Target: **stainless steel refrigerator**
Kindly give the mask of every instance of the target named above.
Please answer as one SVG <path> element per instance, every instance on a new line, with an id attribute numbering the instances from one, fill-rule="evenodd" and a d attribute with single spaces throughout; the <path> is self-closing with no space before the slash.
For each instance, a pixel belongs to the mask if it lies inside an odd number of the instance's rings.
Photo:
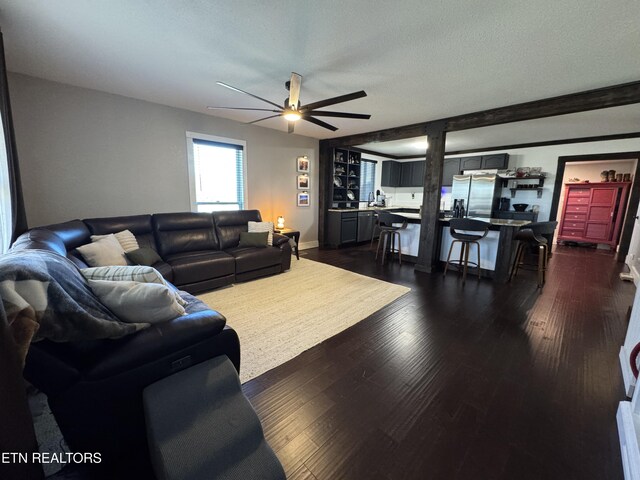
<path id="1" fill-rule="evenodd" d="M 472 217 L 490 218 L 493 211 L 498 209 L 498 205 L 502 190 L 501 178 L 494 174 L 476 174 L 470 175 L 457 175 L 453 176 L 452 195 L 453 200 L 463 199 L 465 203 L 466 215 Z"/>

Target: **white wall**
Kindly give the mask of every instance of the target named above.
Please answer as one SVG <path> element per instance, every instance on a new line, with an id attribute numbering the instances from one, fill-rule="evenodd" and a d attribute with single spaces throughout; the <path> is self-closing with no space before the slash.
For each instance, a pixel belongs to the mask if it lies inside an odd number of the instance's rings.
<path id="1" fill-rule="evenodd" d="M 190 207 L 187 156 L 186 130 L 247 141 L 247 176 L 248 208 L 260 209 L 264 220 L 276 220 L 277 215 L 284 215 L 287 226 L 301 230 L 301 242 L 317 242 L 318 196 L 318 140 L 129 98 L 53 82 L 18 74 L 9 74 L 9 85 L 28 221 L 30 227 L 80 218 L 164 212 L 188 211 Z M 311 161 L 311 207 L 296 207 L 296 156 L 307 155 Z M 202 98 L 203 109 L 208 99 Z"/>

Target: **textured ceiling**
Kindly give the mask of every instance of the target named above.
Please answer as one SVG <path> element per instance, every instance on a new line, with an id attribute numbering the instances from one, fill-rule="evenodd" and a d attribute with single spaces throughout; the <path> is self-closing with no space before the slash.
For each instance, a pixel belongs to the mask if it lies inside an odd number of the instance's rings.
<path id="1" fill-rule="evenodd" d="M 283 85 L 293 70 L 303 75 L 302 104 L 363 89 L 369 96 L 330 109 L 373 114 L 370 121 L 341 119 L 331 120 L 340 129 L 334 133 L 311 124 L 299 123 L 295 132 L 320 139 L 371 131 L 638 80 L 640 76 L 640 5 L 637 0 L 488 0 L 480 2 L 457 0 L 404 0 L 400 2 L 374 2 L 370 0 L 312 1 L 111 0 L 102 2 L 81 0 L 0 0 L 0 24 L 3 28 L 8 67 L 11 71 L 209 114 L 205 105 L 265 108 L 265 104 L 216 85 L 215 80 L 223 81 L 280 104 L 287 95 Z M 261 118 L 253 112 L 214 112 L 218 115 L 245 122 Z M 286 131 L 285 121 L 279 117 L 260 124 L 267 127 Z"/>

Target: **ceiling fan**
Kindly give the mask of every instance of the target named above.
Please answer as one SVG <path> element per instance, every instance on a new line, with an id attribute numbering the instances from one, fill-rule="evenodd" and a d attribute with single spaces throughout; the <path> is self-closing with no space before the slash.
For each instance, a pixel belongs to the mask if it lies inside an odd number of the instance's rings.
<path id="1" fill-rule="evenodd" d="M 299 97 L 302 79 L 302 75 L 292 72 L 290 81 L 285 82 L 285 86 L 289 93 L 289 97 L 285 99 L 283 107 L 271 101 L 252 94 L 218 80 L 217 84 L 237 92 L 245 94 L 274 106 L 277 109 L 260 108 L 220 107 L 208 106 L 207 109 L 243 110 L 272 112 L 276 114 L 247 123 L 252 124 L 272 118 L 282 116 L 288 121 L 288 132 L 293 134 L 295 122 L 301 119 L 332 131 L 338 130 L 338 128 L 314 117 L 328 117 L 362 119 L 369 119 L 372 115 L 364 114 L 317 110 L 321 108 L 349 101 L 367 96 L 364 90 L 303 105 L 300 105 Z"/>

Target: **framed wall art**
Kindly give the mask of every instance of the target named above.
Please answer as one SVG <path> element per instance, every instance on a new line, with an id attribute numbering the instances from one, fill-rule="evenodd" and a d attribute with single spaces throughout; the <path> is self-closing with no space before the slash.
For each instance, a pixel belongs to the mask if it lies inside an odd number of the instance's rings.
<path id="1" fill-rule="evenodd" d="M 297 194 L 297 206 L 302 207 L 309 207 L 310 205 L 310 197 L 308 192 L 301 192 Z"/>
<path id="2" fill-rule="evenodd" d="M 310 180 L 308 175 L 306 174 L 302 174 L 297 176 L 297 189 L 300 190 L 309 190 L 310 186 Z"/>
<path id="3" fill-rule="evenodd" d="M 307 155 L 303 156 L 297 157 L 297 171 L 303 173 L 309 173 L 310 169 L 310 162 Z"/>

